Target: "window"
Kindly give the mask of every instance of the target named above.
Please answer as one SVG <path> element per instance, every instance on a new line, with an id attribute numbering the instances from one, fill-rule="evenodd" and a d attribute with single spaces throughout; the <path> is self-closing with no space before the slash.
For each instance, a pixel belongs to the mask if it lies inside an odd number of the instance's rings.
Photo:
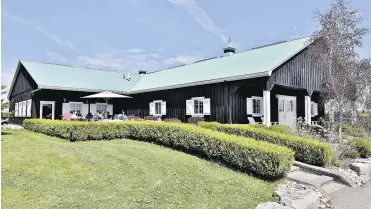
<path id="1" fill-rule="evenodd" d="M 97 113 L 100 113 L 107 112 L 107 104 L 103 104 L 102 102 L 102 104 L 98 103 L 96 105 L 96 109 Z"/>
<path id="2" fill-rule="evenodd" d="M 261 101 L 263 100 L 256 98 L 254 98 L 253 101 L 253 114 L 259 114 L 263 113 L 261 111 Z"/>
<path id="3" fill-rule="evenodd" d="M 157 115 L 161 115 L 161 102 L 155 102 L 155 114 Z"/>
<path id="4" fill-rule="evenodd" d="M 279 99 L 278 102 L 279 110 L 280 112 L 284 112 L 284 101 L 286 100 L 282 99 Z"/>
<path id="5" fill-rule="evenodd" d="M 286 108 L 286 112 L 293 112 L 294 110 L 294 101 L 292 100 L 285 100 L 287 101 L 286 105 L 287 104 Z"/>
<path id="6" fill-rule="evenodd" d="M 211 114 L 210 102 L 210 98 L 200 97 L 194 97 L 186 101 L 186 115 L 196 116 L 200 116 L 209 115 Z"/>
<path id="7" fill-rule="evenodd" d="M 81 112 L 82 108 L 82 104 L 80 103 L 70 103 L 70 113 L 74 113 L 75 112 L 79 114 L 81 114 L 82 110 Z"/>
<path id="8" fill-rule="evenodd" d="M 149 107 L 150 113 L 148 114 L 157 116 L 166 115 L 166 101 L 159 100 L 155 100 L 155 101 L 149 103 Z"/>
<path id="9" fill-rule="evenodd" d="M 309 108 L 311 108 L 310 112 L 311 110 L 311 116 L 315 116 L 318 115 L 318 104 L 314 102 L 311 102 L 311 107 Z"/>
<path id="10" fill-rule="evenodd" d="M 201 100 L 196 100 L 198 99 L 194 100 L 194 114 L 203 114 L 204 110 L 203 112 L 203 101 Z"/>

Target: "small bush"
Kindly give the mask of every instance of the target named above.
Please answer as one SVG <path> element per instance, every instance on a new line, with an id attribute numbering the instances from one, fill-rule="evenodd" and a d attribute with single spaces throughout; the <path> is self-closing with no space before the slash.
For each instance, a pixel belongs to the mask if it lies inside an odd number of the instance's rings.
<path id="1" fill-rule="evenodd" d="M 207 158 L 220 161 L 236 169 L 267 178 L 274 178 L 281 177 L 284 173 L 288 171 L 293 163 L 294 157 L 293 151 L 288 148 L 256 140 L 238 136 L 231 135 L 206 129 L 189 124 L 165 123 L 130 121 L 113 123 L 107 122 L 86 122 L 58 121 L 38 119 L 26 119 L 24 122 L 24 128 L 33 131 L 42 133 L 53 136 L 57 136 L 75 141 L 79 141 L 100 139 L 128 138 L 158 143 L 162 145 L 179 149 L 204 156 Z"/>
<path id="2" fill-rule="evenodd" d="M 182 121 L 176 118 L 167 118 L 162 121 L 167 122 L 178 123 L 182 123 Z"/>
<path id="3" fill-rule="evenodd" d="M 348 141 L 348 144 L 355 149 L 356 149 L 361 157 L 365 158 L 369 156 L 371 156 L 371 142 L 370 140 L 362 139 L 352 139 Z"/>
<path id="4" fill-rule="evenodd" d="M 344 124 L 342 127 L 342 132 L 346 134 L 347 135 L 355 137 L 359 137 L 361 138 L 366 136 L 365 130 L 359 127 L 347 124 Z"/>
<path id="5" fill-rule="evenodd" d="M 345 150 L 343 154 L 342 152 L 342 159 L 346 158 L 355 159 L 360 157 L 360 155 L 357 150 L 353 149 L 348 149 L 350 150 Z"/>
<path id="6" fill-rule="evenodd" d="M 158 116 L 154 116 L 150 115 L 149 116 L 145 116 L 144 119 L 144 120 L 153 121 L 157 121 L 162 118 Z"/>
<path id="7" fill-rule="evenodd" d="M 133 115 L 129 115 L 127 116 L 128 120 L 139 120 L 140 118 L 140 117 Z"/>
<path id="8" fill-rule="evenodd" d="M 204 118 L 202 117 L 191 117 L 188 119 L 188 123 L 195 124 L 197 124 L 201 122 L 204 122 Z"/>
<path id="9" fill-rule="evenodd" d="M 328 165 L 333 157 L 333 151 L 330 145 L 313 139 L 300 137 L 288 134 L 273 131 L 268 129 L 260 128 L 256 128 L 252 126 L 248 125 L 238 124 L 219 124 L 221 125 L 216 125 L 215 130 L 231 134 L 253 138 L 257 140 L 266 141 L 271 143 L 280 145 L 288 147 L 295 151 L 295 156 L 296 160 L 306 163 L 319 166 L 323 166 Z M 202 127 L 209 128 L 206 123 L 201 123 L 200 126 Z"/>

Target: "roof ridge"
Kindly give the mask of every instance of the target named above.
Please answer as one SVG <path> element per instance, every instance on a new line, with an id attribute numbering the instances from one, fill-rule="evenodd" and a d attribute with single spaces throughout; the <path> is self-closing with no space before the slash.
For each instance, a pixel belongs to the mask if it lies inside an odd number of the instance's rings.
<path id="1" fill-rule="evenodd" d="M 67 64 L 54 63 L 48 62 L 37 61 L 27 60 L 20 60 L 20 62 L 24 61 L 29 62 L 43 64 L 56 65 L 61 66 L 65 66 L 70 67 L 83 69 L 96 70 L 110 72 L 123 73 L 123 71 L 115 70 L 110 70 L 104 69 L 94 68 L 83 66 L 82 66 Z"/>
<path id="2" fill-rule="evenodd" d="M 271 46 L 280 44 L 289 42 L 294 41 L 301 39 L 307 38 L 310 36 L 302 36 L 304 37 L 299 37 L 294 39 L 281 41 L 276 42 L 269 44 L 267 44 L 251 48 L 244 51 L 237 52 L 234 54 L 238 54 L 242 53 L 259 49 Z M 228 57 L 230 56 L 215 56 L 217 57 L 213 57 L 201 59 L 196 61 L 192 63 L 187 64 L 183 64 L 171 67 L 169 67 L 165 69 L 152 71 L 153 72 L 149 72 L 146 74 L 161 72 L 163 71 L 172 69 L 180 67 L 194 64 L 199 63 L 203 61 L 207 61 L 215 59 Z"/>

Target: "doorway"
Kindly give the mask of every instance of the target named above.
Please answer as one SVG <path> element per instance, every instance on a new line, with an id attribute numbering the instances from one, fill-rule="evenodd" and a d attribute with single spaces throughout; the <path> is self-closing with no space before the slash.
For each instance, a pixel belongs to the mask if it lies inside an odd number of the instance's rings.
<path id="1" fill-rule="evenodd" d="M 43 119 L 49 119 L 54 120 L 55 116 L 54 118 L 55 105 L 55 101 L 40 101 L 40 118 Z"/>
<path id="2" fill-rule="evenodd" d="M 296 126 L 297 114 L 296 102 L 296 98 L 295 96 L 277 95 L 278 101 L 278 121 L 280 125 L 286 125 L 292 128 L 295 128 Z"/>

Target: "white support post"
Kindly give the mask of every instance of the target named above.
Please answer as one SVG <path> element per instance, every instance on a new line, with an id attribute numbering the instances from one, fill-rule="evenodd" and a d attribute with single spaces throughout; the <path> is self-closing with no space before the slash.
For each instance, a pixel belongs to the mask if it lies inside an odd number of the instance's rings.
<path id="1" fill-rule="evenodd" d="M 270 91 L 263 91 L 263 108 L 264 114 L 263 112 L 264 117 L 263 122 L 264 125 L 269 127 L 270 125 L 271 127 L 271 112 L 270 95 Z"/>
<path id="2" fill-rule="evenodd" d="M 305 96 L 305 120 L 307 124 L 311 125 L 311 97 L 309 96 Z"/>

